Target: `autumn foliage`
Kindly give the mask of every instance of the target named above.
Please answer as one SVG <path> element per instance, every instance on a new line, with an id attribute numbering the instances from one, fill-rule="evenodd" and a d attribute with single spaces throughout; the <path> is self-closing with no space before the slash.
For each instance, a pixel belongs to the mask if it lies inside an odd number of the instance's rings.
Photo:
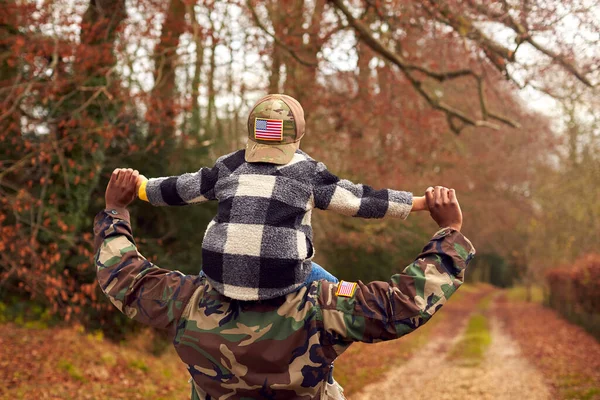
<path id="1" fill-rule="evenodd" d="M 549 305 L 563 314 L 567 318 L 580 324 L 600 338 L 600 254 L 589 254 L 577 259 L 572 265 L 549 270 L 546 275 L 549 287 Z"/>

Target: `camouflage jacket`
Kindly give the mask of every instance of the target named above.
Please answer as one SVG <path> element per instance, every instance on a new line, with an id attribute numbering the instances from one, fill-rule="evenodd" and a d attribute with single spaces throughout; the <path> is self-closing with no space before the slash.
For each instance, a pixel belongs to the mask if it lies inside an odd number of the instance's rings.
<path id="1" fill-rule="evenodd" d="M 95 237 L 97 275 L 101 288 L 115 306 L 129 317 L 147 325 L 170 330 L 176 351 L 187 366 L 193 382 L 192 397 L 197 398 L 233 399 L 250 398 L 282 399 L 287 398 L 307 399 L 342 398 L 326 384 L 331 363 L 355 341 L 371 343 L 401 337 L 426 323 L 462 283 L 466 266 L 474 253 L 471 243 L 459 232 L 447 228 L 438 231 L 413 263 L 399 270 L 388 282 L 354 283 L 342 281 L 338 284 L 322 281 L 315 282 L 283 297 L 253 302 L 228 299 L 216 291 L 205 278 L 160 268 L 148 261 L 138 252 L 133 238 L 128 211 L 101 211 L 96 217 L 94 229 Z"/>

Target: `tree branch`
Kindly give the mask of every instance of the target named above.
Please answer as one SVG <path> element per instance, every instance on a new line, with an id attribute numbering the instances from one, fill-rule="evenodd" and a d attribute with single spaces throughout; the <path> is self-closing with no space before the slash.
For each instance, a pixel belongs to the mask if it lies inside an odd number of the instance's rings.
<path id="1" fill-rule="evenodd" d="M 251 0 L 247 0 L 246 3 L 252 14 L 254 21 L 259 28 L 274 40 L 274 42 L 285 50 L 297 61 L 301 64 L 307 67 L 314 67 L 318 66 L 318 63 L 309 62 L 301 58 L 297 55 L 295 51 L 288 46 L 275 35 L 270 32 L 262 23 L 253 6 Z"/>
<path id="2" fill-rule="evenodd" d="M 526 26 L 524 20 L 520 23 L 513 18 L 509 11 L 510 6 L 506 0 L 502 0 L 504 13 L 494 13 L 484 6 L 473 1 L 468 1 L 469 5 L 477 11 L 495 21 L 502 23 L 513 30 L 517 35 L 517 47 L 513 50 L 509 52 L 510 57 L 506 57 L 501 53 L 496 53 L 504 58 L 508 61 L 514 61 L 515 54 L 520 44 L 526 42 L 530 44 L 540 52 L 553 60 L 560 65 L 570 73 L 577 79 L 588 87 L 593 88 L 598 84 L 593 84 L 575 65 L 567 61 L 566 58 L 551 50 L 543 46 L 533 38 Z M 529 5 L 525 0 L 524 5 L 524 16 L 529 12 Z M 470 27 L 473 26 L 472 21 L 461 15 L 461 18 L 465 19 Z M 450 25 L 456 29 L 452 23 L 452 19 L 449 20 Z M 487 46 L 489 42 L 484 42 Z M 435 3 L 439 3 L 437 0 Z"/>
<path id="3" fill-rule="evenodd" d="M 489 112 L 486 107 L 483 97 L 482 80 L 476 73 L 471 70 L 467 69 L 443 72 L 435 72 L 428 69 L 426 67 L 409 64 L 401 55 L 395 53 L 374 37 L 367 27 L 361 22 L 354 18 L 342 0 L 330 0 L 344 15 L 349 23 L 358 34 L 365 44 L 366 44 L 374 51 L 382 56 L 400 69 L 416 91 L 435 109 L 445 113 L 449 122 L 451 128 L 456 134 L 461 130 L 455 124 L 451 122 L 454 118 L 460 120 L 463 124 L 480 127 L 482 126 L 498 130 L 501 127 L 491 122 L 485 120 L 487 116 L 508 125 L 517 128 L 521 126 L 516 122 Z M 415 78 L 411 72 L 413 70 L 423 73 L 427 76 L 440 82 L 466 76 L 471 76 L 476 80 L 480 97 L 480 103 L 484 120 L 479 120 L 472 118 L 460 111 L 432 96 L 423 89 L 422 82 Z"/>

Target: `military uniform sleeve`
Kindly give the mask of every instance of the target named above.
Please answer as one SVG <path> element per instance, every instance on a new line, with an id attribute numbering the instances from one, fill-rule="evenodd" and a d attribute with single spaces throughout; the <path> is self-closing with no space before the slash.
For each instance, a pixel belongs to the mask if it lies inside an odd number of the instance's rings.
<path id="1" fill-rule="evenodd" d="M 412 208 L 412 193 L 387 189 L 376 190 L 366 185 L 353 183 L 348 180 L 342 180 L 327 170 L 323 163 L 319 162 L 316 167 L 316 171 L 313 186 L 313 193 L 316 207 L 323 210 L 332 210 L 341 214 L 354 217 L 371 218 L 396 217 L 406 219 Z"/>
<path id="2" fill-rule="evenodd" d="M 151 263 L 138 252 L 133 238 L 127 210 L 101 211 L 96 217 L 94 224 L 94 243 L 96 254 L 97 279 L 102 290 L 119 310 L 132 319 L 157 328 L 174 329 L 189 299 L 199 286 L 200 277 L 185 275 L 179 272 L 162 269 Z"/>
<path id="3" fill-rule="evenodd" d="M 459 232 L 447 227 L 437 232 L 414 262 L 407 266 L 399 273 L 392 276 L 389 282 L 354 283 L 341 281 L 337 284 L 323 281 L 319 282 L 318 300 L 322 310 L 324 329 L 329 337 L 338 337 L 341 341 L 350 342 L 354 341 L 371 342 L 395 339 L 413 331 L 424 324 L 437 312 L 464 281 L 464 272 L 475 251 L 470 241 Z"/>
<path id="4" fill-rule="evenodd" d="M 198 171 L 194 173 L 187 173 L 177 176 L 154 178 L 150 179 L 142 184 L 139 189 L 138 197 L 156 206 L 179 206 L 205 202 L 211 200 L 215 200 L 215 185 L 218 179 L 219 173 L 218 164 L 211 168 L 202 168 Z"/>

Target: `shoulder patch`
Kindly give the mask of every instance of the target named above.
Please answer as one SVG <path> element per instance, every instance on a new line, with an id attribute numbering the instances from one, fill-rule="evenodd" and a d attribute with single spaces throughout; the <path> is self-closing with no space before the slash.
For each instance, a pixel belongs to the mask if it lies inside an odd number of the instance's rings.
<path id="1" fill-rule="evenodd" d="M 357 286 L 357 283 L 344 281 L 342 279 L 338 285 L 337 291 L 336 292 L 336 296 L 341 297 L 346 297 L 350 298 L 353 297 L 355 291 Z"/>

